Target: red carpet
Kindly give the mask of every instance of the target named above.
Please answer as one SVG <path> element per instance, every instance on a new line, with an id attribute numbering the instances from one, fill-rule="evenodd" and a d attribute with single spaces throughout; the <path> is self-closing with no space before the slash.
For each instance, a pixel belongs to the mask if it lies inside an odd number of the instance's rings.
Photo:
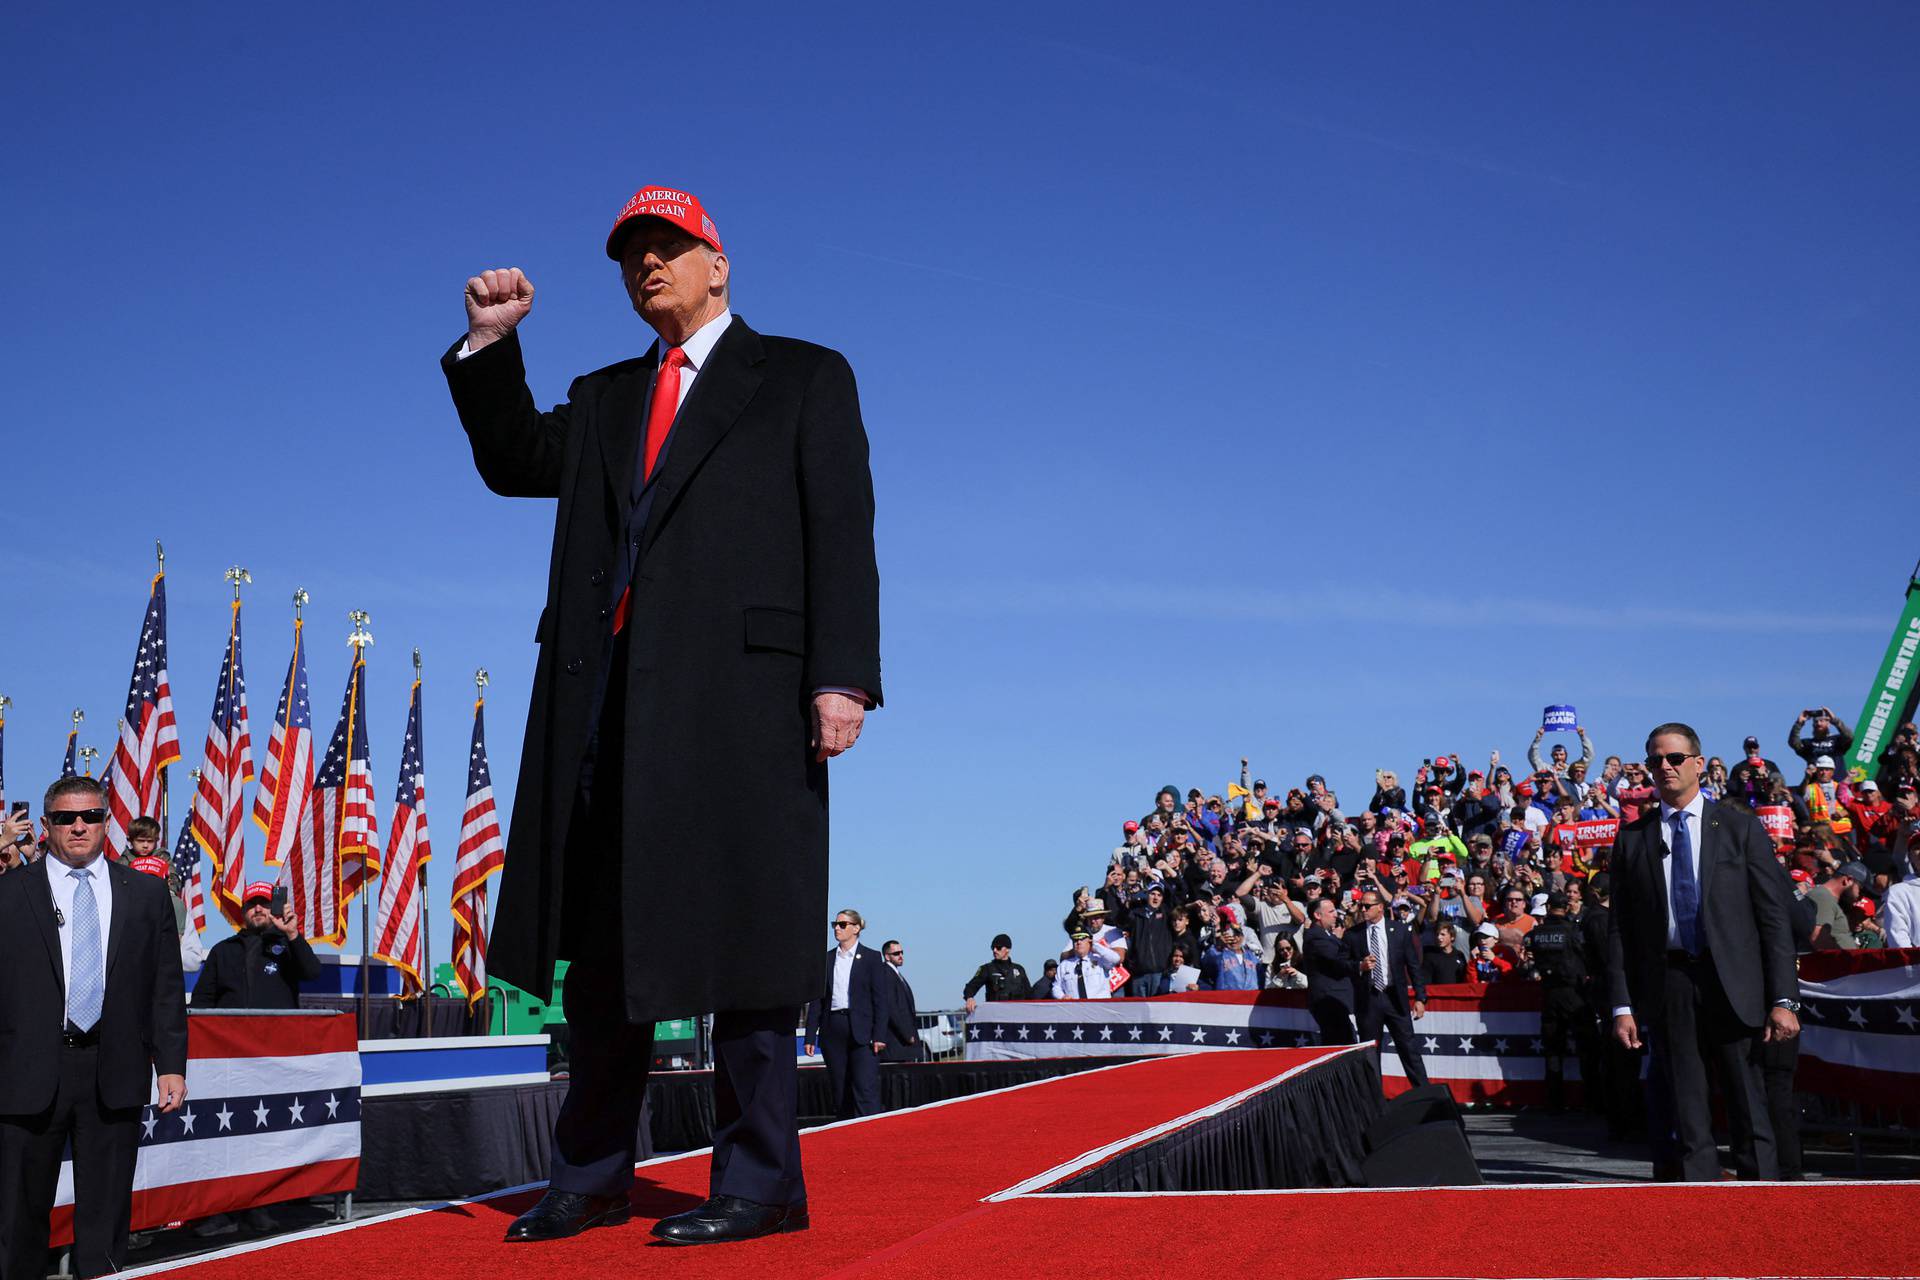
<path id="1" fill-rule="evenodd" d="M 1338 1052 L 1307 1049 L 1217 1052 L 1129 1064 L 807 1133 L 803 1147 L 814 1225 L 811 1231 L 736 1245 L 675 1250 L 651 1241 L 650 1222 L 704 1198 L 708 1163 L 703 1153 L 641 1166 L 634 1221 L 545 1246 L 505 1246 L 500 1238 L 508 1222 L 538 1196 L 531 1192 L 385 1218 L 131 1273 L 174 1273 L 218 1280 L 328 1280 L 375 1275 L 413 1280 L 539 1280 L 595 1275 L 700 1277 L 941 1276 L 1054 1276 L 1090 1265 L 1112 1269 L 1114 1237 L 1127 1240 L 1127 1271 L 1142 1263 L 1185 1269 L 1225 1256 L 1247 1259 L 1257 1239 L 1285 1241 L 1283 1273 L 1292 1276 L 1912 1275 L 1916 1250 L 1906 1225 L 1920 1219 L 1920 1186 L 1911 1184 L 1669 1187 L 1492 1188 L 1451 1191 L 1360 1191 L 1108 1197 L 1109 1209 L 1081 1197 L 1038 1194 L 986 1201 L 1029 1180 L 1047 1186 L 1065 1175 L 1042 1176 L 1101 1148 L 1133 1146 L 1148 1131 Z M 1529 1224 L 1519 1232 L 1495 1227 L 1500 1221 Z"/>

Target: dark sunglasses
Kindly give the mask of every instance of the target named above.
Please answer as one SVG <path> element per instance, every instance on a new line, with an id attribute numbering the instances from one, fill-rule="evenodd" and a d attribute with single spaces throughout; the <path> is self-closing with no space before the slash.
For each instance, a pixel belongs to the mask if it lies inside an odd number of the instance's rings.
<path id="1" fill-rule="evenodd" d="M 1669 752 L 1662 755 L 1651 755 L 1647 758 L 1646 765 L 1651 768 L 1658 767 L 1662 761 L 1671 766 L 1678 767 L 1687 760 L 1693 758 L 1690 752 Z"/>
<path id="2" fill-rule="evenodd" d="M 82 810 L 60 811 L 47 811 L 44 816 L 48 823 L 55 826 L 69 826 L 82 820 L 89 825 L 100 825 L 107 819 L 107 810 L 101 806 Z"/>
<path id="3" fill-rule="evenodd" d="M 833 928 L 851 928 L 856 927 L 855 922 L 849 921 L 841 921 L 837 920 L 831 922 Z"/>
<path id="4" fill-rule="evenodd" d="M 887 958 L 903 958 L 903 952 L 899 951 L 891 951 L 885 953 Z"/>

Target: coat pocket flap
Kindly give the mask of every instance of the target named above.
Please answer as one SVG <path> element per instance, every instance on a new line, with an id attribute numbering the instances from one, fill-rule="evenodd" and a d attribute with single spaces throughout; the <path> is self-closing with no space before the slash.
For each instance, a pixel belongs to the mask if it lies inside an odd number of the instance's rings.
<path id="1" fill-rule="evenodd" d="M 770 607 L 746 607 L 744 611 L 744 641 L 746 649 L 762 649 L 775 650 L 801 656 L 806 653 L 804 616 L 795 611 Z"/>

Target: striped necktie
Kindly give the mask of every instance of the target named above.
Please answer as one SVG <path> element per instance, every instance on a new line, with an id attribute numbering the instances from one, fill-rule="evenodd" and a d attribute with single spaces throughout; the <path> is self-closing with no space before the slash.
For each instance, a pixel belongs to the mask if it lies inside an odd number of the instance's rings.
<path id="1" fill-rule="evenodd" d="M 75 881 L 71 950 L 71 969 L 68 975 L 67 1017 L 70 1023 L 81 1031 L 91 1030 L 98 1021 L 102 1009 L 104 965 L 101 945 L 99 911 L 91 883 L 92 873 L 86 869 L 71 869 L 68 873 Z"/>

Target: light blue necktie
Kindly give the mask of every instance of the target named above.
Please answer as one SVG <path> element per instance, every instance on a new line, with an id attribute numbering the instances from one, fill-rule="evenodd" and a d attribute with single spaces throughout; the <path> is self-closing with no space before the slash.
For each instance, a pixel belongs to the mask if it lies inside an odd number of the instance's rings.
<path id="1" fill-rule="evenodd" d="M 103 964 L 98 907 L 91 884 L 92 872 L 74 868 L 67 873 L 76 881 L 73 904 L 72 936 L 67 1008 L 70 1024 L 82 1031 L 91 1030 L 100 1018 L 103 996 Z"/>

